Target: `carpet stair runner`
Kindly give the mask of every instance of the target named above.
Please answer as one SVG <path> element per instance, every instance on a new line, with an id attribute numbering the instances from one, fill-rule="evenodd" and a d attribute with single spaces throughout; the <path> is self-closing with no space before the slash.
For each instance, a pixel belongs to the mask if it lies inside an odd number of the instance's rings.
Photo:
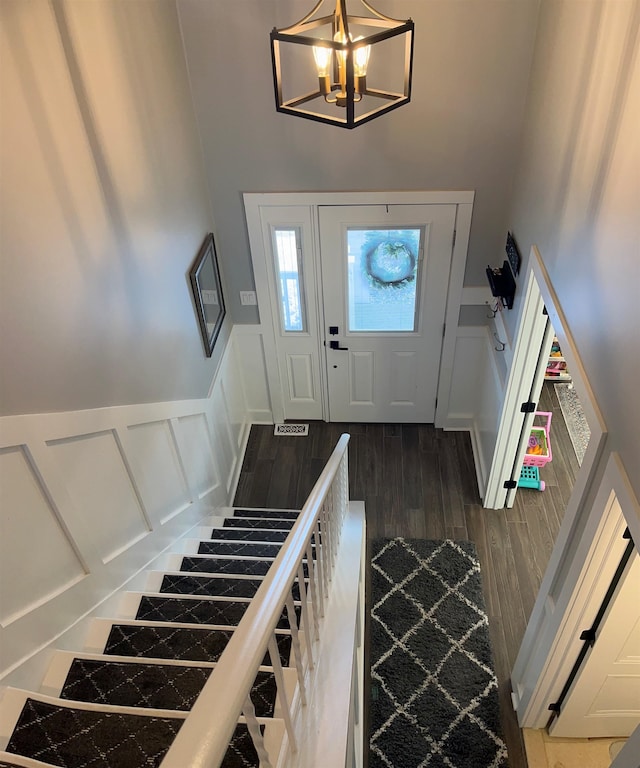
<path id="1" fill-rule="evenodd" d="M 145 592 L 123 592 L 119 617 L 92 619 L 83 652 L 55 651 L 39 693 L 7 688 L 0 704 L 3 724 L 0 745 L 0 768 L 28 767 L 89 768 L 129 768 L 159 766 L 183 722 L 270 567 L 297 516 L 295 511 L 232 509 L 226 518 L 212 518 L 212 525 L 198 529 L 199 538 L 178 541 L 179 552 L 163 556 L 156 561 L 157 570 L 147 572 Z M 267 743 L 277 744 L 284 733 L 283 721 L 278 717 L 277 688 L 267 653 L 250 694 Z M 223 768 L 258 768 L 260 762 L 242 717 L 222 764 Z M 290 667 L 291 635 L 285 613 L 278 622 L 277 639 L 289 702 L 296 684 L 295 670 Z M 293 591 L 298 624 L 300 619 L 299 589 L 295 583 Z"/>

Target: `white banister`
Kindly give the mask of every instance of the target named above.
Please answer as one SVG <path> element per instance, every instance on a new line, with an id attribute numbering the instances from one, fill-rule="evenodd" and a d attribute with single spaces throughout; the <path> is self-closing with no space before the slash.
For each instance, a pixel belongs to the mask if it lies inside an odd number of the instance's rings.
<path id="1" fill-rule="evenodd" d="M 189 714 L 161 765 L 165 768 L 219 768 L 241 713 L 245 710 L 247 723 L 263 764 L 264 739 L 256 721 L 249 695 L 259 667 L 271 642 L 275 647 L 275 631 L 295 581 L 298 576 L 308 665 L 311 669 L 313 654 L 307 602 L 310 592 L 314 633 L 318 637 L 318 610 L 325 602 L 323 594 L 331 577 L 330 570 L 335 557 L 331 550 L 337 548 L 348 501 L 348 475 L 347 452 L 349 436 L 345 434 L 341 437 L 285 542 Z M 306 555 L 310 590 L 305 589 L 302 561 Z M 314 567 L 311 542 L 315 538 L 316 562 Z M 329 511 L 325 518 L 323 511 L 327 503 Z"/>

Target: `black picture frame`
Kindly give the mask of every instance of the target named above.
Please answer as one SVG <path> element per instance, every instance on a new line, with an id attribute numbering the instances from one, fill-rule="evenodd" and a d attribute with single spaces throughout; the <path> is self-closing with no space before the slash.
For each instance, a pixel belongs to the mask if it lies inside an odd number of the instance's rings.
<path id="1" fill-rule="evenodd" d="M 207 357 L 211 357 L 218 336 L 226 313 L 218 263 L 213 234 L 209 233 L 205 238 L 199 251 L 189 271 L 189 278 L 205 352 Z"/>

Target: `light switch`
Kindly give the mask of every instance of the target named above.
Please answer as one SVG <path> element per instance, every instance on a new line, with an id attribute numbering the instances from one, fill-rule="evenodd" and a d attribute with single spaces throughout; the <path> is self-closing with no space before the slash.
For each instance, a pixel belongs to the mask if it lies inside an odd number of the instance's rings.
<path id="1" fill-rule="evenodd" d="M 255 291 L 240 291 L 240 295 L 241 305 L 257 305 L 257 300 Z"/>

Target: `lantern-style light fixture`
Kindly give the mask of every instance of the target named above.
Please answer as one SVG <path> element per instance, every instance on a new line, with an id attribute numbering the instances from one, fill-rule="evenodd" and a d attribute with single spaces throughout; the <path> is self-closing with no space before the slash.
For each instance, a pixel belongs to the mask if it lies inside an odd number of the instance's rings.
<path id="1" fill-rule="evenodd" d="M 359 16 L 347 13 L 346 0 L 336 0 L 334 12 L 322 16 L 326 0 L 320 0 L 309 14 L 292 26 L 271 31 L 271 47 L 276 104 L 277 111 L 351 129 L 410 102 L 411 91 L 414 22 L 410 19 L 404 21 L 387 17 L 376 10 L 365 0 L 357 0 L 364 7 Z"/>

